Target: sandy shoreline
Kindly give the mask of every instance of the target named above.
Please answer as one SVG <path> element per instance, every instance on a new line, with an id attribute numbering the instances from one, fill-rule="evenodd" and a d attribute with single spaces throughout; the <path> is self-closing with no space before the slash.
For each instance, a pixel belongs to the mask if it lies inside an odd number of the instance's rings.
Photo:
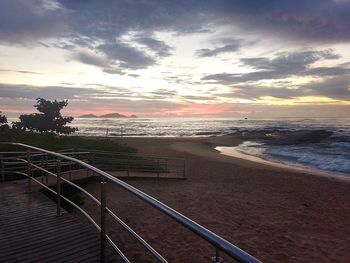
<path id="1" fill-rule="evenodd" d="M 348 262 L 350 258 L 350 188 L 348 184 L 336 180 L 249 161 L 223 155 L 214 150 L 214 146 L 233 146 L 241 143 L 240 139 L 232 137 L 214 137 L 210 138 L 123 138 L 125 143 L 138 149 L 140 153 L 154 155 L 186 158 L 186 172 L 187 180 L 157 180 L 153 179 L 127 180 L 128 183 L 153 196 L 211 230 L 265 262 Z M 133 227 L 171 262 L 185 262 L 189 260 L 193 262 L 209 262 L 209 257 L 214 255 L 214 249 L 174 222 L 117 187 L 110 186 L 108 198 L 109 207 L 118 210 L 118 214 Z M 137 261 L 144 257 L 127 236 L 121 234 L 113 228 L 112 232 L 123 247 L 134 251 L 132 257 Z M 89 190 L 98 193 L 94 184 L 88 186 Z"/>

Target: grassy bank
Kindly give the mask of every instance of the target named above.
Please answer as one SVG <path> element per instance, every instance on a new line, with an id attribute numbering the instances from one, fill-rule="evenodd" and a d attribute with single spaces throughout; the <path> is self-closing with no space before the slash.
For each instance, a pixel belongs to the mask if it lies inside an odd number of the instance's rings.
<path id="1" fill-rule="evenodd" d="M 0 131 L 0 142 L 17 142 L 31 145 L 49 150 L 58 151 L 58 150 L 71 149 L 76 150 L 80 149 L 99 150 L 104 151 L 121 152 L 134 153 L 137 151 L 135 149 L 130 147 L 115 140 L 109 139 L 89 137 L 69 136 L 60 136 L 52 134 L 43 134 L 11 130 L 5 131 Z M 12 147 L 1 145 L 1 149 L 6 150 L 10 150 L 14 148 Z"/>

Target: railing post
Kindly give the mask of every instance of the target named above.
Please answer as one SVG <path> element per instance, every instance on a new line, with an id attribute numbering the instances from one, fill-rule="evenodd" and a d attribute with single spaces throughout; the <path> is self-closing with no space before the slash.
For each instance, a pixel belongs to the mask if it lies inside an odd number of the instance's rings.
<path id="1" fill-rule="evenodd" d="M 44 167 L 44 154 L 41 155 L 41 160 L 40 164 L 43 169 Z M 41 182 L 44 183 L 45 172 L 43 171 L 41 171 Z"/>
<path id="2" fill-rule="evenodd" d="M 159 179 L 160 175 L 160 168 L 159 159 L 157 159 L 157 176 Z"/>
<path id="3" fill-rule="evenodd" d="M 101 230 L 100 235 L 100 262 L 103 263 L 105 262 L 105 258 L 106 236 L 106 183 L 103 179 L 100 183 L 101 189 L 100 195 L 101 193 L 100 199 L 101 203 L 100 212 L 100 220 L 101 218 L 100 226 Z"/>
<path id="4" fill-rule="evenodd" d="M 56 189 L 57 193 L 57 216 L 60 216 L 61 214 L 61 162 L 58 158 L 57 163 L 57 185 Z"/>
<path id="5" fill-rule="evenodd" d="M 1 164 L 1 179 L 3 183 L 5 180 L 5 167 L 4 160 L 2 159 L 0 160 Z"/>
<path id="6" fill-rule="evenodd" d="M 127 175 L 129 178 L 130 174 L 130 155 L 127 155 Z"/>
<path id="7" fill-rule="evenodd" d="M 28 182 L 28 192 L 31 192 L 32 191 L 31 182 L 31 162 L 30 157 L 31 159 L 30 152 L 31 152 L 30 149 L 27 149 L 27 166 Z"/>
<path id="8" fill-rule="evenodd" d="M 49 170 L 49 166 L 48 161 L 49 157 L 48 154 L 45 154 L 45 168 L 48 172 Z M 45 175 L 46 185 L 48 185 L 48 175 L 46 172 Z"/>
<path id="9" fill-rule="evenodd" d="M 72 178 L 72 163 L 70 160 L 69 167 L 69 179 L 71 182 Z"/>
<path id="10" fill-rule="evenodd" d="M 183 177 L 185 178 L 186 177 L 185 173 L 186 167 L 186 162 L 187 161 L 183 160 Z"/>
<path id="11" fill-rule="evenodd" d="M 216 247 L 216 252 L 215 256 L 211 258 L 211 263 L 224 263 L 224 262 L 223 258 L 219 256 L 219 251 Z"/>

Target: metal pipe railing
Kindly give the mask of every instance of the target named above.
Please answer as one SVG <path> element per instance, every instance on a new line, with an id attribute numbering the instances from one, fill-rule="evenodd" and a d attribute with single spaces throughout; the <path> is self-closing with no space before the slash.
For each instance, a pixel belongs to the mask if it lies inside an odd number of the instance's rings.
<path id="1" fill-rule="evenodd" d="M 59 188 L 55 191 L 46 185 L 35 178 L 28 175 L 28 174 L 21 172 L 13 172 L 16 174 L 20 174 L 37 183 L 43 187 L 51 193 L 57 196 L 57 216 L 61 216 L 61 199 L 65 201 L 80 211 L 101 234 L 101 240 L 103 240 L 103 235 L 111 246 L 121 258 L 124 262 L 128 263 L 130 262 L 124 254 L 106 233 L 106 232 L 102 230 L 106 227 L 102 220 L 100 225 L 98 225 L 91 215 L 90 215 L 80 207 L 72 201 L 67 198 L 61 194 Z M 97 200 L 97 199 L 84 189 L 69 181 L 65 179 L 60 177 L 59 174 L 54 174 L 49 171 L 45 171 L 49 174 L 57 178 L 58 181 L 60 179 L 79 189 L 94 201 L 100 206 L 102 212 L 102 206 L 101 202 Z M 18 160 L 28 164 L 33 165 L 24 159 L 17 159 Z M 104 254 L 101 253 L 101 262 L 105 262 Z M 150 247 L 154 250 L 149 244 L 146 244 Z M 44 171 L 46 169 L 40 169 Z M 106 245 L 103 243 L 103 247 Z"/>
<path id="2" fill-rule="evenodd" d="M 7 144 L 14 145 L 41 152 L 54 156 L 58 158 L 68 160 L 80 165 L 100 176 L 105 180 L 107 180 L 121 187 L 135 196 L 148 203 L 179 223 L 199 236 L 211 244 L 216 248 L 216 259 L 218 259 L 218 252 L 221 251 L 228 255 L 239 262 L 260 262 L 260 261 L 226 240 L 202 226 L 185 216 L 154 198 L 134 187 L 95 167 L 75 158 L 58 153 L 32 146 L 20 143 L 0 143 L 1 144 Z M 108 242 L 112 241 L 108 236 L 106 238 Z M 112 247 L 116 246 L 113 242 Z M 28 155 L 28 160 L 31 158 Z M 28 170 L 30 173 L 30 168 Z"/>

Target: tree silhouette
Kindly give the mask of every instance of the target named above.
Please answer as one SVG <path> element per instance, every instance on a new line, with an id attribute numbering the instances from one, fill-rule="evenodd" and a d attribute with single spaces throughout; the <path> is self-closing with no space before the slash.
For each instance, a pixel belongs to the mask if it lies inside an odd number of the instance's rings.
<path id="1" fill-rule="evenodd" d="M 1 111 L 0 114 L 0 125 L 7 124 L 7 119 L 5 115 L 1 115 Z"/>
<path id="2" fill-rule="evenodd" d="M 41 113 L 25 114 L 19 116 L 20 121 L 14 123 L 13 127 L 17 129 L 33 131 L 43 133 L 48 133 L 67 134 L 74 133 L 78 128 L 67 127 L 66 124 L 71 123 L 74 117 L 63 117 L 60 112 L 60 111 L 69 104 L 67 100 L 60 101 L 54 100 L 52 101 L 41 98 L 37 98 L 37 103 L 33 106 Z"/>
<path id="3" fill-rule="evenodd" d="M 7 123 L 7 119 L 5 115 L 1 115 L 1 111 L 0 113 L 0 131 L 4 131 L 9 129 L 9 127 Z"/>

